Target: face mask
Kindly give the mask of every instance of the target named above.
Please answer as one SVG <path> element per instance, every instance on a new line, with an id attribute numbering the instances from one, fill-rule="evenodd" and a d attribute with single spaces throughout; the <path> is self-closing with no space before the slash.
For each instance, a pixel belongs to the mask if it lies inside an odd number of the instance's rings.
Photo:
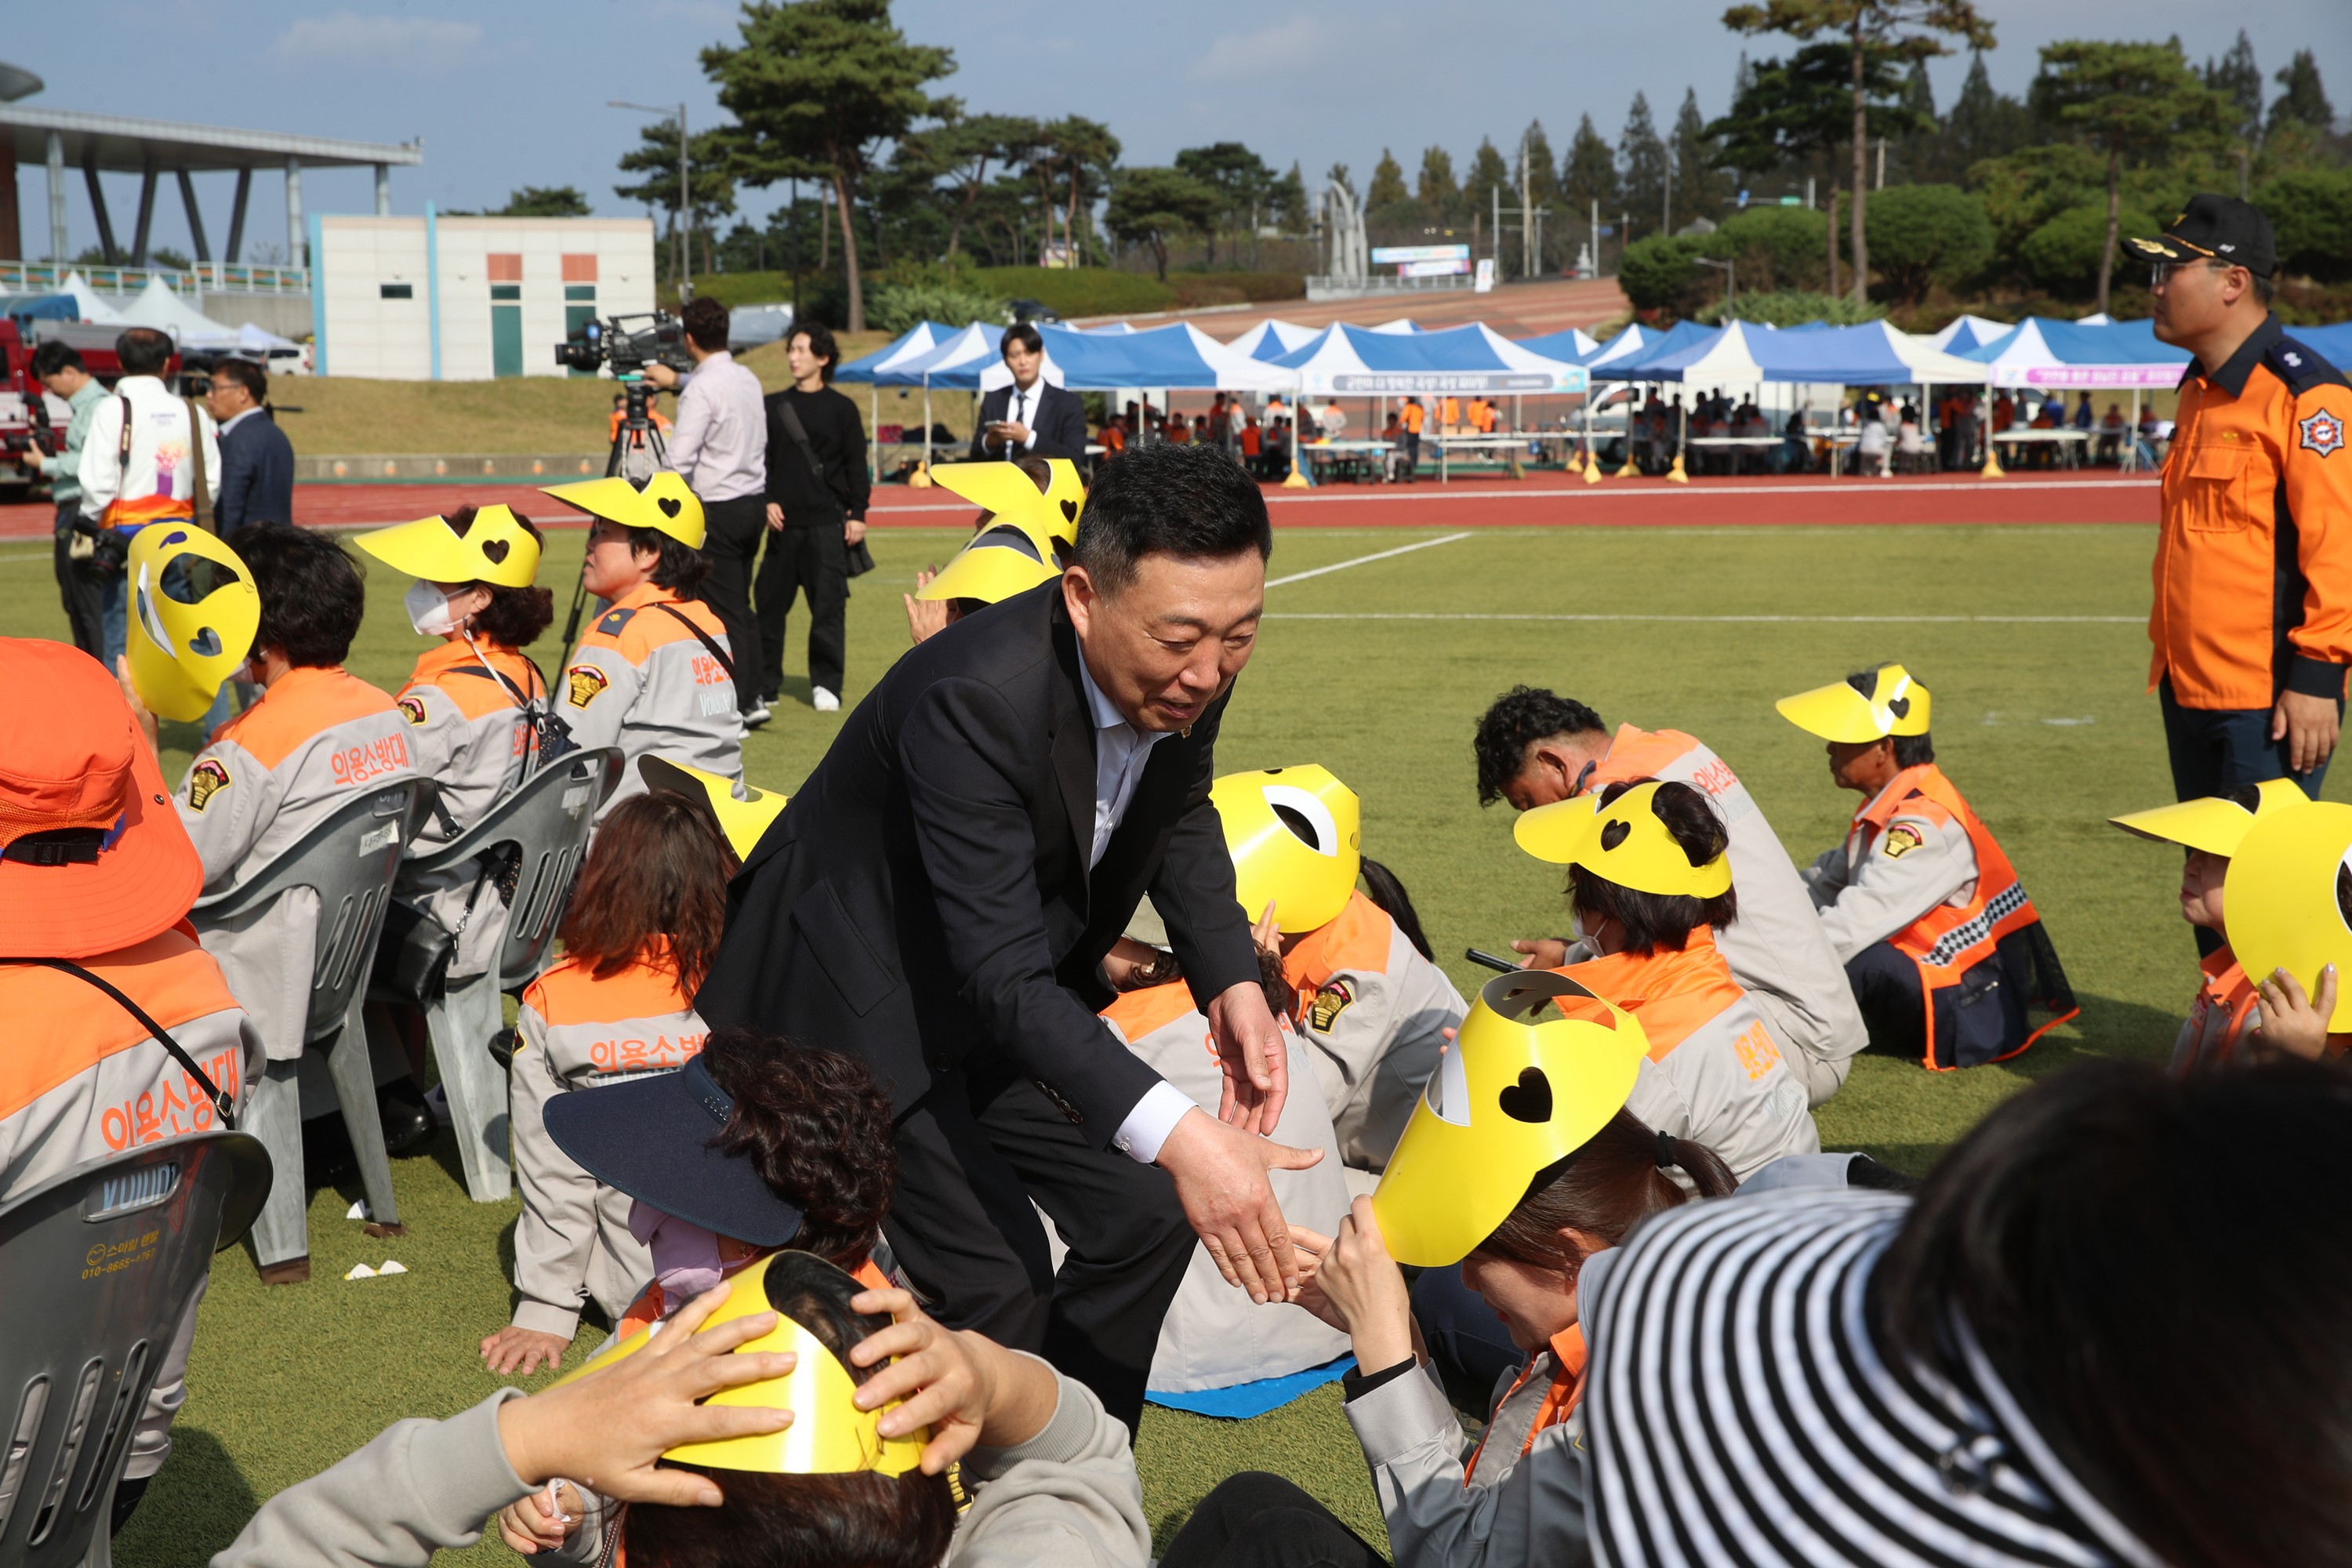
<path id="1" fill-rule="evenodd" d="M 719 1286 L 724 1274 L 716 1234 L 634 1200 L 627 1223 L 632 1237 L 649 1247 L 656 1278 L 672 1310 Z"/>
<path id="2" fill-rule="evenodd" d="M 446 636 L 457 630 L 457 623 L 450 612 L 448 597 L 430 581 L 420 580 L 414 584 L 404 598 L 404 605 L 415 631 L 423 636 Z"/>

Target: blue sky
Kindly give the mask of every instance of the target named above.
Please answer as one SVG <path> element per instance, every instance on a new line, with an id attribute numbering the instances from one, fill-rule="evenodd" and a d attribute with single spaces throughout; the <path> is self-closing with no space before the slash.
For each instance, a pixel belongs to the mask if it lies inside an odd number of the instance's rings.
<path id="1" fill-rule="evenodd" d="M 1583 112 L 1613 142 L 1637 89 L 1665 121 L 1691 87 L 1711 116 L 1725 109 L 1739 50 L 1772 53 L 1784 40 L 1740 40 L 1719 26 L 1722 1 L 1658 0 L 1638 6 L 1490 0 L 1473 5 L 1362 0 L 1349 7 L 1093 6 L 1062 0 L 900 0 L 894 13 L 911 38 L 953 48 L 960 69 L 943 87 L 974 109 L 1042 115 L 1078 112 L 1109 123 L 1132 163 L 1164 162 L 1180 146 L 1242 140 L 1280 168 L 1298 161 L 1313 186 L 1335 161 L 1365 177 L 1386 144 L 1412 172 L 1424 145 L 1443 143 L 1462 165 L 1485 134 L 1508 148 L 1530 119 L 1541 119 L 1559 152 Z M 709 0 L 362 0 L 349 7 L 184 0 L 83 0 L 27 10 L 10 29 L 4 54 L 48 82 L 33 104 L 377 141 L 425 138 L 425 166 L 393 173 L 394 210 L 492 205 L 519 184 L 577 184 L 604 214 L 634 210 L 613 195 L 615 160 L 634 142 L 641 117 L 604 107 L 608 99 L 686 102 L 698 129 L 718 115 L 697 51 L 734 35 L 734 7 Z M 2338 114 L 2352 115 L 2352 8 L 2340 0 L 2283 0 L 2242 9 L 2171 0 L 2108 6 L 1979 0 L 2000 37 L 1987 64 L 2000 88 L 2020 91 L 2034 70 L 2036 47 L 2061 36 L 2181 37 L 2193 59 L 2223 52 L 2244 25 L 2266 75 L 2312 47 Z M 315 211 L 370 211 L 371 176 L 362 170 L 306 174 L 305 203 Z M 284 243 L 283 182 L 257 180 L 247 240 Z M 46 248 L 46 176 L 35 166 L 19 174 L 30 248 Z M 216 241 L 225 234 L 232 176 L 198 178 L 207 226 Z M 159 195 L 155 243 L 187 247 L 177 195 L 167 179 Z M 108 188 L 118 236 L 128 241 L 137 181 L 121 175 Z M 68 196 L 73 248 L 95 243 L 95 226 L 77 177 Z M 1940 105 L 1958 89 L 1965 58 L 1932 66 Z M 760 213 L 782 199 L 782 193 L 744 192 L 746 208 Z"/>

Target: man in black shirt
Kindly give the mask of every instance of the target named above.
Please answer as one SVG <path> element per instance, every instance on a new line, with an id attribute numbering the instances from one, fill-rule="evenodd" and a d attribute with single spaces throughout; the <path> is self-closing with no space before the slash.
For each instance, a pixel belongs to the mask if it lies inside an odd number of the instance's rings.
<path id="1" fill-rule="evenodd" d="M 829 386 L 838 356 L 829 328 L 814 323 L 794 329 L 788 344 L 788 365 L 795 380 L 793 387 L 768 395 L 767 521 L 772 535 L 755 583 L 762 664 L 756 677 L 762 700 L 772 701 L 780 690 L 786 619 L 797 593 L 805 591 L 812 617 L 808 650 L 813 707 L 820 712 L 838 711 L 845 677 L 847 550 L 864 539 L 871 481 L 862 421 L 853 400 Z"/>

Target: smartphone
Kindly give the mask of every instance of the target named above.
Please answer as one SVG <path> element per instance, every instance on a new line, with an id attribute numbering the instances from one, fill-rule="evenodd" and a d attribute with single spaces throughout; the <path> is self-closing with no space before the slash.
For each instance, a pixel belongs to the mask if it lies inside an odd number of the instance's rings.
<path id="1" fill-rule="evenodd" d="M 1517 961 L 1501 957 L 1473 947 L 1465 949 L 1465 959 L 1475 963 L 1504 973 L 1517 973 L 1521 966 Z"/>

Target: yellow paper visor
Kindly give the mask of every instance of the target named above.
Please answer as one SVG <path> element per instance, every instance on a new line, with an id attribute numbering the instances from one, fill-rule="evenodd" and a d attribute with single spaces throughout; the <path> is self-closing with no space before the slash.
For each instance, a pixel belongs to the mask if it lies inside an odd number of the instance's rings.
<path id="1" fill-rule="evenodd" d="M 663 469 L 654 474 L 641 489 L 627 479 L 615 477 L 544 488 L 543 493 L 590 515 L 632 528 L 647 528 L 668 534 L 692 548 L 700 549 L 706 537 L 703 506 L 677 473 Z"/>
<path id="2" fill-rule="evenodd" d="M 649 789 L 676 794 L 699 805 L 711 816 L 740 862 L 748 858 L 772 824 L 789 804 L 787 795 L 744 786 L 747 795 L 738 796 L 733 782 L 719 774 L 648 753 L 637 759 L 639 775 Z"/>
<path id="3" fill-rule="evenodd" d="M 2111 817 L 2110 823 L 2137 837 L 2226 858 L 2233 857 L 2245 836 L 2258 818 L 2274 811 L 2310 803 L 2298 785 L 2282 778 L 2260 783 L 2257 807 L 2251 811 L 2230 797 L 2210 796 Z"/>
<path id="4" fill-rule="evenodd" d="M 509 587 L 526 587 L 534 582 L 541 548 L 504 504 L 478 508 L 466 535 L 459 536 L 440 515 L 355 535 L 352 543 L 396 570 L 421 580 L 454 584 L 478 582 Z"/>
<path id="5" fill-rule="evenodd" d="M 2259 816 L 2242 837 L 2224 880 L 2224 901 L 2231 947 L 2249 979 L 2259 982 L 2283 968 L 2300 983 L 2307 997 L 2315 994 L 2321 969 L 2333 963 L 2339 975 L 2338 999 L 2328 1025 L 2330 1033 L 2352 1030 L 2352 935 L 2338 892 L 2339 879 L 2352 869 L 2352 805 L 2318 802 Z"/>
<path id="6" fill-rule="evenodd" d="M 772 1331 L 740 1347 L 735 1353 L 793 1352 L 799 1358 L 793 1371 L 780 1378 L 730 1388 L 709 1396 L 705 1405 L 790 1410 L 793 1421 L 780 1432 L 678 1446 L 663 1453 L 666 1459 L 713 1468 L 774 1474 L 906 1473 L 918 1468 L 929 1435 L 926 1427 L 895 1438 L 878 1432 L 879 1418 L 899 1402 L 862 1412 L 851 1402 L 857 1384 L 824 1337 L 782 1311 Z M 736 1319 L 777 1309 L 771 1295 L 791 1299 L 817 1269 L 849 1282 L 824 1286 L 827 1294 L 845 1299 L 864 1288 L 831 1265 L 808 1254 L 785 1251 L 761 1258 L 730 1279 L 730 1299 L 703 1324 L 706 1331 Z M 651 1344 L 652 1333 L 642 1331 L 604 1351 L 556 1385 L 609 1367 Z"/>
<path id="7" fill-rule="evenodd" d="M 1521 814 L 1513 826 L 1518 847 L 1539 860 L 1579 867 L 1618 885 L 1654 894 L 1712 898 L 1730 889 L 1731 874 L 1727 853 L 1696 868 L 1654 807 L 1659 784 L 1654 781 L 1629 788 L 1604 805 L 1597 794 L 1549 804 Z"/>
<path id="8" fill-rule="evenodd" d="M 243 563 L 226 542 L 188 523 L 151 524 L 133 536 L 124 568 L 129 585 L 127 654 L 134 689 L 150 711 L 179 722 L 203 718 L 223 685 L 247 659 L 258 625 L 261 604 Z M 163 591 L 167 572 L 175 563 L 209 562 L 236 574 L 194 603 L 184 602 Z"/>
<path id="9" fill-rule="evenodd" d="M 1861 745 L 1891 735 L 1910 736 L 1928 733 L 1930 696 L 1899 664 L 1880 667 L 1874 696 L 1866 696 L 1843 680 L 1777 700 L 1776 710 L 1791 722 L 1823 740 Z"/>
<path id="10" fill-rule="evenodd" d="M 1354 793 L 1319 764 L 1307 764 L 1224 775 L 1213 782 L 1212 793 L 1235 871 L 1236 893 L 1248 920 L 1255 924 L 1272 902 L 1279 931 L 1291 936 L 1321 929 L 1346 909 L 1360 871 L 1360 802 Z"/>
<path id="11" fill-rule="evenodd" d="M 941 464 L 930 469 L 935 484 L 997 516 L 1008 518 L 1044 511 L 1046 499 L 1029 474 L 1010 460 Z"/>
<path id="12" fill-rule="evenodd" d="M 974 599 L 984 604 L 993 604 L 1062 575 L 1059 568 L 1045 560 L 1044 547 L 1024 530 L 998 523 L 971 542 L 915 595 L 919 600 Z"/>

